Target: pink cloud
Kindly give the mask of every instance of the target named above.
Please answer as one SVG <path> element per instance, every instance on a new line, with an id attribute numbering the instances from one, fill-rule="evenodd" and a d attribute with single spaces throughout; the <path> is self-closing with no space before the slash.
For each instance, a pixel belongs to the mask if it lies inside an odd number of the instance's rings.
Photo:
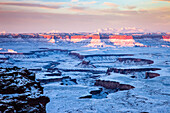
<path id="1" fill-rule="evenodd" d="M 71 2 L 78 2 L 80 0 L 71 0 Z"/>
<path id="2" fill-rule="evenodd" d="M 69 9 L 69 10 L 77 12 L 83 12 L 86 8 L 85 7 L 73 6 L 70 8 Z"/>
<path id="3" fill-rule="evenodd" d="M 62 7 L 58 5 L 50 5 L 36 4 L 30 3 L 16 2 L 1 2 L 0 5 L 5 5 L 14 6 L 18 6 L 31 7 L 36 7 L 48 9 L 58 9 Z"/>
<path id="4" fill-rule="evenodd" d="M 159 1 L 170 2 L 170 0 L 156 0 L 154 1 Z"/>
<path id="5" fill-rule="evenodd" d="M 96 1 L 91 1 L 89 2 L 79 2 L 76 4 L 81 5 L 89 5 L 97 3 Z"/>
<path id="6" fill-rule="evenodd" d="M 118 7 L 120 6 L 114 3 L 106 2 L 103 3 L 103 4 L 108 6 L 111 7 Z"/>
<path id="7" fill-rule="evenodd" d="M 165 9 L 159 10 L 161 9 L 148 10 L 148 13 L 138 13 L 138 11 L 123 11 L 116 9 L 106 10 L 102 12 L 101 10 L 95 12 L 98 14 L 93 14 L 91 13 L 92 11 L 93 10 L 85 9 L 80 9 L 84 12 L 85 10 L 87 13 L 83 15 L 77 14 L 64 14 L 35 12 L 17 11 L 0 11 L 0 23 L 1 21 L 0 31 L 4 30 L 7 32 L 46 32 L 52 29 L 56 29 L 60 31 L 67 32 L 90 32 L 96 30 L 94 29 L 102 28 L 113 27 L 116 29 L 118 29 L 125 26 L 130 26 L 130 27 L 134 26 L 137 28 L 141 28 L 145 29 L 149 32 L 158 31 L 162 31 L 164 32 L 169 31 L 170 21 L 169 23 L 170 17 L 167 15 L 170 15 L 169 10 Z M 103 13 L 108 13 L 104 15 L 100 14 Z M 123 14 L 127 16 L 118 15 Z M 129 31 L 126 29 L 124 29 L 124 31 Z M 92 14 L 90 15 L 88 14 L 90 13 Z"/>
<path id="8" fill-rule="evenodd" d="M 137 7 L 135 6 L 127 6 L 124 8 L 131 9 L 135 9 Z"/>

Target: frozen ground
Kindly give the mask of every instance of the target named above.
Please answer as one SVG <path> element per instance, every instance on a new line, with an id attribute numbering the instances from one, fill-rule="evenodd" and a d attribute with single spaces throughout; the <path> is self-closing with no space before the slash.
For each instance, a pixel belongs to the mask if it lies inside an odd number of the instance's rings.
<path id="1" fill-rule="evenodd" d="M 56 43 L 51 43 L 46 39 L 19 38 L 13 39 L 14 38 L 8 39 L 2 38 L 0 41 L 0 67 L 11 67 L 15 66 L 28 68 L 36 73 L 36 79 L 41 81 L 44 87 L 44 94 L 50 97 L 50 101 L 47 105 L 47 112 L 50 113 L 104 113 L 131 112 L 168 113 L 170 110 L 170 48 L 169 50 L 170 42 L 162 40 L 150 39 L 140 39 L 133 41 L 132 47 L 128 47 L 128 40 L 126 44 L 121 41 L 120 45 L 116 45 L 108 40 L 104 39 L 100 40 L 92 40 L 88 39 L 75 43 L 59 39 L 54 41 Z M 132 90 L 116 91 L 98 86 L 95 86 L 95 80 L 104 80 L 115 81 L 124 84 L 128 84 L 134 86 Z M 159 68 L 159 70 L 135 71 L 127 73 L 115 72 L 113 71 L 108 74 L 107 73 L 108 68 L 125 69 L 129 69 Z M 101 94 L 94 95 L 90 98 L 85 98 L 79 99 L 81 97 L 89 96 L 91 91 L 99 90 L 100 88 L 104 88 Z M 161 75 L 153 78 L 146 77 L 146 72 L 155 73 Z M 143 47 L 135 46 L 134 42 L 144 45 Z M 122 42 L 124 46 L 120 46 Z"/>

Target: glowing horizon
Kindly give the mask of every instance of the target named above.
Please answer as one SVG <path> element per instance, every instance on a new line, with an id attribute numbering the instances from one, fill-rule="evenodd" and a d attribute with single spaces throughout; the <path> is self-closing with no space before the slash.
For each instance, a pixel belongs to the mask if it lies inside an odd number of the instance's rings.
<path id="1" fill-rule="evenodd" d="M 112 30 L 109 32 L 170 32 L 169 25 L 170 27 L 170 0 L 125 0 L 127 1 L 121 0 L 103 0 L 105 1 L 99 0 L 100 1 L 94 0 L 28 0 L 30 1 L 22 0 L 0 0 L 0 32 L 15 33 L 33 33 L 50 32 L 48 31 L 57 32 L 92 32 L 100 30 L 105 30 L 103 31 Z"/>

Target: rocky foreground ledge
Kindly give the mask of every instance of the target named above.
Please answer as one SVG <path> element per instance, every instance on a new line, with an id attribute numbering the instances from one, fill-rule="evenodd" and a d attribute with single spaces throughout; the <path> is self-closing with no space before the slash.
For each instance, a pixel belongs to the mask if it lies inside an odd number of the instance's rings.
<path id="1" fill-rule="evenodd" d="M 43 87 L 40 86 L 40 82 L 36 81 L 35 78 L 35 74 L 31 72 L 24 68 L 20 68 L 14 67 L 12 68 L 0 68 L 0 113 L 21 113 L 25 112 L 30 113 L 46 113 L 46 104 L 50 101 L 48 97 L 44 96 L 43 95 Z"/>

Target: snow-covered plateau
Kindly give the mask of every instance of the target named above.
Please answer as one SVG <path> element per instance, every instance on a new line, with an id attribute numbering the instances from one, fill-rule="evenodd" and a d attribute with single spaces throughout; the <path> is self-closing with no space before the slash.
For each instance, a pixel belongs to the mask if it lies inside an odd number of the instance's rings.
<path id="1" fill-rule="evenodd" d="M 16 66 L 20 68 L 24 67 L 35 73 L 36 73 L 36 80 L 41 82 L 41 83 L 44 88 L 44 95 L 49 97 L 50 101 L 46 107 L 47 113 L 148 113 L 170 113 L 170 41 L 168 40 L 149 38 L 131 40 L 133 39 L 95 39 L 91 38 L 80 40 L 76 40 L 37 38 L 24 38 L 0 38 L 0 67 L 6 68 Z"/>

